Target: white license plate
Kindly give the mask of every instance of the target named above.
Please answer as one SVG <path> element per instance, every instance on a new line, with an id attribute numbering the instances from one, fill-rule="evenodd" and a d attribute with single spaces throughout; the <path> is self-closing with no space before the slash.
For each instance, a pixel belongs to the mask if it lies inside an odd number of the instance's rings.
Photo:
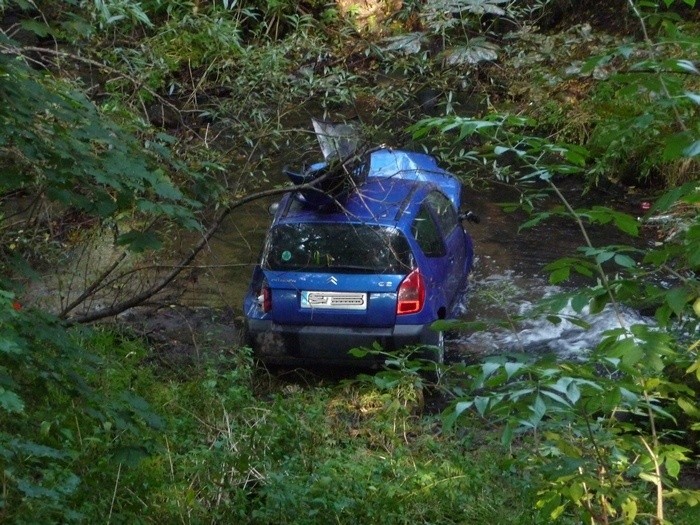
<path id="1" fill-rule="evenodd" d="M 337 309 L 354 310 L 367 310 L 367 293 L 335 292 L 303 291 L 301 294 L 301 308 L 308 308 Z"/>

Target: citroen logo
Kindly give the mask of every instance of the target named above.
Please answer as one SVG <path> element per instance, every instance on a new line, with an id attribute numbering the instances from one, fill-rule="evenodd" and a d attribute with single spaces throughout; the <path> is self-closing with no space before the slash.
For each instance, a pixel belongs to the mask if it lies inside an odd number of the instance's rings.
<path id="1" fill-rule="evenodd" d="M 338 283 L 338 281 L 336 277 L 335 276 L 331 276 L 327 279 L 327 283 L 335 285 L 339 284 Z"/>

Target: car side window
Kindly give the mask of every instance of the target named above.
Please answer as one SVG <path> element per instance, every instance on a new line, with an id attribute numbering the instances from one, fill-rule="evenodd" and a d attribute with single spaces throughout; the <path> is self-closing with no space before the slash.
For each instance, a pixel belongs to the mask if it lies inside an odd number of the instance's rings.
<path id="1" fill-rule="evenodd" d="M 444 195 L 436 191 L 432 191 L 428 196 L 426 200 L 428 204 L 434 211 L 443 233 L 446 237 L 451 233 L 454 228 L 458 225 L 459 221 L 457 213 L 451 201 Z"/>
<path id="2" fill-rule="evenodd" d="M 440 257 L 445 255 L 446 251 L 444 243 L 434 219 L 428 208 L 423 203 L 412 225 L 412 234 L 423 252 L 428 257 Z"/>

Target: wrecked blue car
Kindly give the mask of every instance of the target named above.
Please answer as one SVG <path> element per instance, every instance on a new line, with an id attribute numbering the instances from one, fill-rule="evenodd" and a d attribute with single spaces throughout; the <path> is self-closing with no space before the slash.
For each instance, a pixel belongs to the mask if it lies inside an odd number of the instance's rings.
<path id="1" fill-rule="evenodd" d="M 333 181 L 335 191 L 328 191 L 330 177 L 309 188 L 308 183 L 324 175 L 325 164 L 316 164 L 301 173 L 288 173 L 299 189 L 290 191 L 279 203 L 244 302 L 247 341 L 259 359 L 270 364 L 312 363 L 360 364 L 348 351 L 359 347 L 370 348 L 377 343 L 385 350 L 391 351 L 407 347 L 422 348 L 432 360 L 442 361 L 444 353 L 444 334 L 431 328 L 434 321 L 454 317 L 460 308 L 474 256 L 472 240 L 461 224 L 472 215 L 460 213 L 462 186 L 458 179 L 439 167 L 432 155 L 388 149 L 377 149 L 367 154 L 344 182 Z"/>

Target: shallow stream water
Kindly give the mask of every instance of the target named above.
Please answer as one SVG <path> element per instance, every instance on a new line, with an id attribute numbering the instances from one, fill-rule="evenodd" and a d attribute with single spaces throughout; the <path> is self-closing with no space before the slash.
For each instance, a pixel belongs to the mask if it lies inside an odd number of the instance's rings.
<path id="1" fill-rule="evenodd" d="M 504 325 L 477 332 L 455 334 L 449 339 L 452 359 L 459 360 L 470 356 L 508 352 L 553 353 L 566 358 L 581 358 L 600 341 L 604 331 L 620 327 L 618 317 L 608 309 L 598 315 L 589 315 L 585 310 L 579 315 L 569 307 L 560 312 L 561 317 L 576 316 L 589 325 L 585 328 L 564 319 L 556 324 L 547 319 L 547 315 L 530 315 L 539 300 L 570 290 L 577 284 L 585 284 L 581 278 L 555 286 L 550 284 L 545 266 L 558 258 L 577 255 L 578 248 L 584 245 L 584 239 L 575 221 L 565 218 L 551 219 L 535 228 L 521 230 L 520 225 L 526 219 L 524 215 L 505 213 L 499 203 L 514 201 L 512 189 L 490 191 L 473 195 L 474 210 L 483 218 L 481 224 L 468 228 L 475 241 L 477 260 L 466 302 L 465 320 Z M 637 244 L 644 241 L 628 239 L 612 228 L 594 228 L 587 230 L 595 246 L 604 246 L 612 244 Z M 620 317 L 626 326 L 649 323 L 649 319 L 634 310 L 622 308 Z M 567 198 L 574 202 L 583 199 L 580 188 L 569 188 Z M 628 212 L 636 211 L 635 207 L 624 204 Z M 620 207 L 615 203 L 609 202 L 610 207 Z M 588 196 L 595 199 L 603 196 Z"/>

